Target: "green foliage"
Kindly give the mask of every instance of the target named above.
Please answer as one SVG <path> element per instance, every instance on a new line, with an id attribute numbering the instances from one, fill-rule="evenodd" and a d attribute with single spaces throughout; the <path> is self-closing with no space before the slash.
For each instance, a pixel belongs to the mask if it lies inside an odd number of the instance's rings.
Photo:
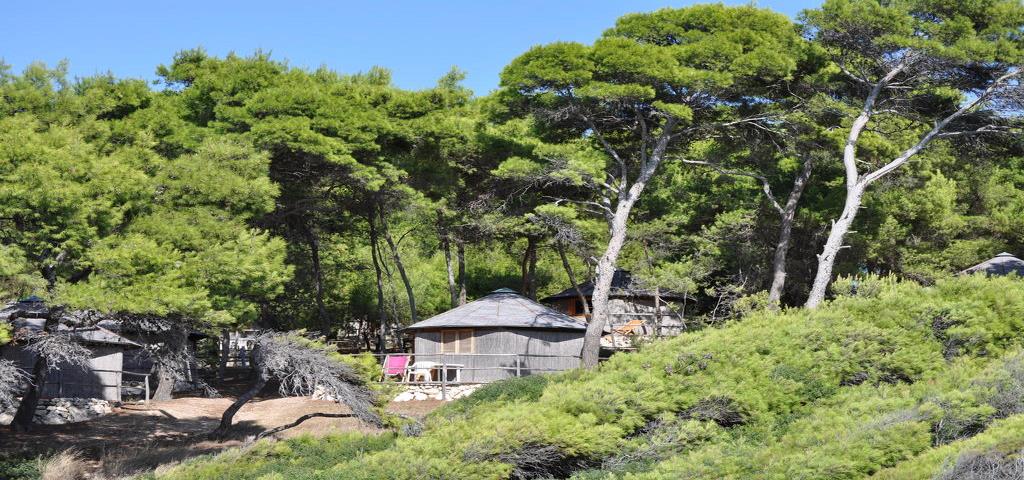
<path id="1" fill-rule="evenodd" d="M 456 418 L 469 417 L 478 406 L 497 403 L 510 403 L 518 401 L 535 401 L 540 397 L 550 380 L 551 375 L 532 375 L 524 377 L 513 378 L 488 384 L 476 390 L 470 395 L 451 402 L 431 413 L 429 422 L 448 421 Z"/>
<path id="2" fill-rule="evenodd" d="M 212 457 L 195 459 L 172 469 L 167 473 L 156 475 L 161 479 L 217 480 L 226 478 L 239 479 L 275 479 L 279 478 L 298 479 L 332 478 L 323 474 L 336 464 L 358 458 L 373 452 L 385 449 L 394 444 L 395 436 L 390 434 L 370 435 L 348 433 L 328 435 L 321 437 L 302 436 L 282 441 L 263 440 L 247 448 L 230 450 Z"/>
<path id="3" fill-rule="evenodd" d="M 14 456 L 9 457 L 0 457 L 0 478 L 12 480 L 34 480 L 40 477 L 40 460 L 33 458 L 21 458 Z"/>
<path id="4" fill-rule="evenodd" d="M 594 372 L 581 371 L 494 384 L 433 414 L 422 436 L 398 438 L 394 446 L 334 465 L 324 474 L 347 478 L 508 478 L 522 456 L 534 455 L 536 461 L 570 461 L 607 467 L 580 473 L 580 478 L 861 478 L 911 461 L 917 470 L 940 467 L 968 437 L 984 439 L 987 433 L 1018 443 L 1022 438 L 999 423 L 994 392 L 1012 392 L 1023 376 L 1020 334 L 1024 329 L 1024 282 L 965 276 L 928 287 L 889 281 L 872 296 L 844 296 L 817 310 L 758 311 L 721 329 L 710 329 L 647 345 L 636 353 L 616 355 Z M 974 341 L 952 358 L 944 355 L 941 315 L 949 316 Z"/>

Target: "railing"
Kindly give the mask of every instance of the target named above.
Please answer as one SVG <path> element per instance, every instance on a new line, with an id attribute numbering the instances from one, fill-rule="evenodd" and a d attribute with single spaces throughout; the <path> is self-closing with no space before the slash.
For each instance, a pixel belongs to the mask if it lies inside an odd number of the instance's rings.
<path id="1" fill-rule="evenodd" d="M 441 387 L 442 400 L 447 400 L 449 386 L 485 384 L 508 378 L 516 378 L 533 374 L 563 371 L 579 367 L 580 355 L 563 355 L 441 352 L 439 353 L 417 353 L 413 354 L 401 353 L 383 354 L 371 353 L 349 354 L 344 356 L 370 355 L 376 358 L 381 367 L 381 380 L 374 383 L 398 385 L 432 385 Z M 385 375 L 383 362 L 386 356 L 409 355 L 410 361 L 396 380 L 387 380 L 395 374 Z M 474 372 L 498 372 L 491 375 L 479 375 Z M 509 359 L 508 364 L 501 364 L 500 359 Z M 463 373 L 469 373 L 470 379 L 463 379 Z M 425 377 L 423 381 L 418 380 L 423 373 Z M 439 372 L 435 379 L 434 370 Z"/>
<path id="2" fill-rule="evenodd" d="M 64 398 L 64 386 L 75 386 L 95 388 L 102 390 L 110 388 L 116 388 L 117 396 L 117 401 L 121 401 L 122 397 L 122 389 L 124 386 L 123 375 L 133 375 L 143 377 L 144 391 L 144 402 L 148 404 L 150 396 L 150 384 L 149 380 L 150 374 L 139 373 L 120 370 L 100 369 L 87 369 L 91 373 L 115 373 L 120 374 L 117 384 L 70 382 L 64 381 L 63 378 L 58 378 L 57 381 L 47 381 L 44 385 L 57 385 L 57 398 Z"/>

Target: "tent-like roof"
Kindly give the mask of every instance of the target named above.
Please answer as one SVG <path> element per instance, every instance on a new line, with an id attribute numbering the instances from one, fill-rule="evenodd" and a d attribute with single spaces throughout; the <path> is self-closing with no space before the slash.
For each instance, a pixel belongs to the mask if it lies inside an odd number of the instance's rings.
<path id="1" fill-rule="evenodd" d="M 495 291 L 480 299 L 473 301 L 407 327 L 407 330 L 415 330 L 439 328 L 487 327 L 522 328 L 566 330 L 586 330 L 586 324 L 571 317 L 540 304 L 509 289 L 504 288 Z"/>
<path id="2" fill-rule="evenodd" d="M 1024 277 L 1024 261 L 1006 252 L 999 254 L 995 257 L 963 270 L 960 274 L 971 274 L 983 272 L 989 275 L 1002 276 L 1014 274 Z"/>
<path id="3" fill-rule="evenodd" d="M 631 297 L 638 298 L 654 298 L 654 292 L 641 287 L 638 282 L 633 279 L 629 271 L 623 270 L 616 270 L 613 276 L 610 297 L 615 298 Z M 546 302 L 562 299 L 571 298 L 578 298 L 578 294 L 576 288 L 570 287 L 560 292 L 541 299 Z M 581 291 L 587 298 L 592 297 L 594 289 L 594 281 L 590 280 L 579 285 Z M 684 300 L 683 296 L 677 293 L 666 291 L 659 291 L 659 297 L 665 300 Z"/>

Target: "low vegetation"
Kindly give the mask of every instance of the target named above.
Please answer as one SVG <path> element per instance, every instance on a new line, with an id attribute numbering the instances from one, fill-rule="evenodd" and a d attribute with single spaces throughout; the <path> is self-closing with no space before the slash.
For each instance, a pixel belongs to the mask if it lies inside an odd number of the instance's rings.
<path id="1" fill-rule="evenodd" d="M 929 288 L 879 277 L 860 281 L 857 295 L 844 295 L 820 310 L 761 311 L 721 328 L 692 333 L 647 346 L 636 353 L 615 356 L 596 371 L 578 371 L 495 384 L 438 411 L 427 419 L 422 436 L 395 438 L 392 444 L 346 457 L 307 478 L 398 479 L 435 478 L 628 478 L 632 479 L 752 477 L 771 478 L 923 478 L 1008 456 L 1021 448 L 1024 438 L 1019 428 L 1024 410 L 1024 355 L 1020 334 L 1024 329 L 1024 283 L 1011 279 L 974 278 L 944 280 Z M 172 471 L 166 479 L 234 462 L 243 457 L 275 464 L 286 478 L 292 478 L 287 462 L 241 451 Z M 327 442 L 322 447 L 312 443 L 309 457 L 333 456 L 331 449 L 352 449 Z"/>

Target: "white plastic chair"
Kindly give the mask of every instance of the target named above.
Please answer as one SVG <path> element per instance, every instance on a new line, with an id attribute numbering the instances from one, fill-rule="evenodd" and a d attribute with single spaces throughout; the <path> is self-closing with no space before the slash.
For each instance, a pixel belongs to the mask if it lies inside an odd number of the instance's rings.
<path id="1" fill-rule="evenodd" d="M 416 381 L 420 378 L 423 378 L 423 381 L 432 381 L 432 372 L 438 365 L 438 363 L 430 361 L 418 361 L 407 367 L 406 382 Z"/>

